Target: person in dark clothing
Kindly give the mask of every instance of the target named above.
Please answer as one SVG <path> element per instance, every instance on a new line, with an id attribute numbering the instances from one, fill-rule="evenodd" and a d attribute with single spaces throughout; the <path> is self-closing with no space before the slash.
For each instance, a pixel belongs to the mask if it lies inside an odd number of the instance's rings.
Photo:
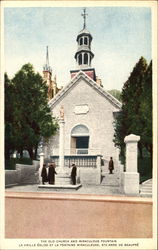
<path id="1" fill-rule="evenodd" d="M 113 160 L 111 156 L 110 158 L 109 165 L 109 172 L 110 170 L 109 174 L 113 174 L 114 166 Z"/>
<path id="2" fill-rule="evenodd" d="M 75 185 L 76 185 L 76 180 L 77 168 L 75 164 L 72 164 L 71 176 L 72 184 Z"/>
<path id="3" fill-rule="evenodd" d="M 49 184 L 54 184 L 55 180 L 55 174 L 57 174 L 55 170 L 55 165 L 56 164 L 52 163 L 49 165 L 48 176 L 48 180 Z"/>
<path id="4" fill-rule="evenodd" d="M 43 164 L 43 167 L 41 172 L 42 182 L 43 186 L 45 183 L 45 182 L 49 182 L 48 181 L 47 175 L 46 164 Z"/>

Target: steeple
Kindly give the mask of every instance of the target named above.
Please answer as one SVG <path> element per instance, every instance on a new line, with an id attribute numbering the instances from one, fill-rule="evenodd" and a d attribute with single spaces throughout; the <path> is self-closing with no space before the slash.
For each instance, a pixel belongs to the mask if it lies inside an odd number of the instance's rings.
<path id="1" fill-rule="evenodd" d="M 43 78 L 48 88 L 48 98 L 49 100 L 53 98 L 60 90 L 60 88 L 58 88 L 56 80 L 56 76 L 54 76 L 54 80 L 52 80 L 52 70 L 50 66 L 49 65 L 49 57 L 48 46 L 46 46 L 46 63 L 43 67 Z"/>
<path id="2" fill-rule="evenodd" d="M 83 28 L 79 33 L 77 37 L 78 48 L 76 54 L 75 52 L 75 57 L 77 65 L 77 68 L 80 69 L 90 68 L 91 66 L 91 62 L 94 55 L 91 51 L 91 48 L 92 36 L 88 30 L 86 28 L 86 16 L 89 14 L 86 14 L 86 9 L 84 9 L 83 12 L 84 13 L 80 15 L 82 15 L 84 20 L 83 27 Z"/>
<path id="3" fill-rule="evenodd" d="M 95 68 L 91 68 L 91 62 L 94 56 L 94 55 L 91 50 L 92 35 L 90 33 L 87 29 L 86 26 L 86 18 L 88 14 L 87 15 L 86 10 L 84 7 L 83 12 L 81 15 L 83 18 L 83 29 L 78 33 L 76 41 L 78 46 L 77 51 L 75 54 L 76 64 L 76 70 L 72 70 L 70 71 L 71 75 L 71 77 L 74 77 L 76 73 L 80 70 L 84 71 L 87 75 L 88 75 L 94 80 L 96 80 L 95 72 Z"/>
<path id="4" fill-rule="evenodd" d="M 50 66 L 49 65 L 49 57 L 48 46 L 46 46 L 46 63 L 43 67 L 43 71 L 47 71 L 51 73 L 52 73 L 52 70 Z"/>

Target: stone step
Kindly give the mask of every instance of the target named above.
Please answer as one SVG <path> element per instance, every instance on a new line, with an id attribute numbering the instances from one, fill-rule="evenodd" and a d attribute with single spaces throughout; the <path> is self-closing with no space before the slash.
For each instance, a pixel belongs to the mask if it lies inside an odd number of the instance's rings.
<path id="1" fill-rule="evenodd" d="M 106 186 L 106 185 L 110 186 L 108 185 L 114 186 L 118 186 L 119 184 L 119 178 L 117 174 L 107 174 L 101 177 L 103 177 L 101 184 L 102 185 Z"/>
<path id="2" fill-rule="evenodd" d="M 140 185 L 140 196 L 145 197 L 152 197 L 152 179 L 148 180 L 144 182 Z"/>
<path id="3" fill-rule="evenodd" d="M 81 184 L 71 185 L 60 185 L 56 184 L 58 185 L 54 184 L 54 185 L 49 184 L 41 185 L 43 184 L 39 185 L 38 184 L 38 188 L 49 189 L 75 189 L 75 190 L 79 189 L 82 185 Z"/>
<path id="4" fill-rule="evenodd" d="M 145 184 L 152 183 L 152 179 L 149 179 L 145 181 L 141 184 Z"/>
<path id="5" fill-rule="evenodd" d="M 152 183 L 147 183 L 149 184 L 142 184 L 142 187 L 145 187 L 143 186 L 148 187 L 152 187 Z"/>
<path id="6" fill-rule="evenodd" d="M 146 189 L 142 190 L 139 192 L 142 193 L 152 194 L 152 190 L 144 190 Z"/>
<path id="7" fill-rule="evenodd" d="M 147 193 L 140 193 L 140 196 L 143 197 L 152 197 L 152 194 L 150 193 L 151 194 Z"/>
<path id="8" fill-rule="evenodd" d="M 152 185 L 151 187 L 145 186 L 140 188 L 142 189 L 140 190 L 148 190 L 152 191 Z"/>

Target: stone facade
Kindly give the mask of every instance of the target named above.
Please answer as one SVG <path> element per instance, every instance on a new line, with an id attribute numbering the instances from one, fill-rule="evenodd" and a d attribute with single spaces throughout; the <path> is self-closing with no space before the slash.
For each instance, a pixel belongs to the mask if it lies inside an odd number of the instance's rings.
<path id="1" fill-rule="evenodd" d="M 111 155 L 115 159 L 117 158 L 118 154 L 113 142 L 114 130 L 113 124 L 115 112 L 119 112 L 121 105 L 117 100 L 107 93 L 92 80 L 81 71 L 80 71 L 77 77 L 67 86 L 50 102 L 50 106 L 52 111 L 53 116 L 59 117 L 60 111 L 61 106 L 64 106 L 65 118 L 65 155 L 73 154 L 71 150 L 72 144 L 72 131 L 75 126 L 79 125 L 83 125 L 87 127 L 89 131 L 89 143 L 88 154 L 93 155 L 102 155 L 104 159 L 108 160 Z M 59 135 L 51 137 L 48 143 L 45 147 L 45 157 L 48 158 L 52 155 L 59 155 Z"/>

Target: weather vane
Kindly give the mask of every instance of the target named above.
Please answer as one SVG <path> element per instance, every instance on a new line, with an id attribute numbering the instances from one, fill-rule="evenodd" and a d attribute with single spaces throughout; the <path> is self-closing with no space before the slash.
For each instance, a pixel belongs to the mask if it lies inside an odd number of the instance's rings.
<path id="1" fill-rule="evenodd" d="M 83 29 L 87 28 L 86 27 L 86 17 L 88 14 L 86 12 L 86 8 L 83 9 L 83 14 L 80 15 L 83 16 L 84 22 Z"/>

